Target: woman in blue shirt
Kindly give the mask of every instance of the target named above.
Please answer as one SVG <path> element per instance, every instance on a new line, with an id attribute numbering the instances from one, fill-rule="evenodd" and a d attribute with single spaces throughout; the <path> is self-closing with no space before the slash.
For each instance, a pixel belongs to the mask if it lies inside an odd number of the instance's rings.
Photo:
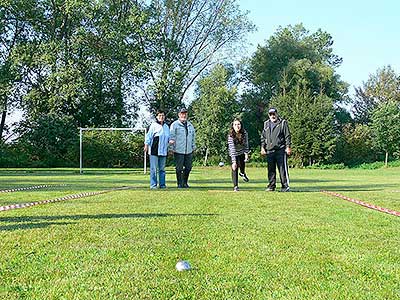
<path id="1" fill-rule="evenodd" d="M 156 121 L 151 124 L 147 133 L 145 140 L 144 151 L 150 155 L 150 189 L 156 189 L 159 182 L 159 188 L 166 188 L 165 171 L 166 160 L 168 152 L 168 147 L 170 135 L 170 131 L 168 126 L 165 122 L 165 113 L 159 109 L 156 114 Z M 158 172 L 159 181 L 157 181 L 157 174 Z"/>

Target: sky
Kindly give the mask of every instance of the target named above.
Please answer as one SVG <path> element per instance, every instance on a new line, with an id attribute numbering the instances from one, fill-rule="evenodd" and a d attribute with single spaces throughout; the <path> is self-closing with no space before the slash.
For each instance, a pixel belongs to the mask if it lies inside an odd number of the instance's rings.
<path id="1" fill-rule="evenodd" d="M 336 70 L 343 80 L 350 84 L 349 93 L 354 94 L 354 87 L 359 87 L 368 80 L 370 74 L 374 74 L 379 69 L 390 64 L 396 73 L 400 75 L 400 1 L 396 0 L 365 1 L 355 0 L 338 0 L 334 1 L 308 0 L 299 1 L 291 0 L 282 1 L 256 0 L 237 0 L 242 11 L 249 11 L 248 18 L 257 28 L 257 32 L 248 35 L 249 45 L 246 54 L 251 55 L 255 51 L 258 44 L 265 45 L 266 41 L 275 33 L 278 27 L 302 23 L 306 29 L 312 33 L 320 29 L 329 33 L 332 37 L 334 42 L 333 47 L 334 53 L 343 58 L 343 64 Z"/>
<path id="2" fill-rule="evenodd" d="M 365 1 L 357 0 L 339 0 L 326 2 L 319 0 L 304 0 L 300 1 L 290 0 L 283 1 L 257 0 L 237 0 L 242 11 L 248 11 L 248 18 L 257 27 L 257 31 L 248 35 L 249 44 L 245 56 L 251 56 L 255 51 L 258 44 L 265 45 L 266 41 L 275 33 L 278 27 L 302 23 L 306 29 L 312 33 L 319 29 L 328 32 L 332 37 L 334 41 L 333 47 L 334 53 L 343 58 L 343 64 L 336 70 L 343 80 L 350 84 L 349 91 L 350 95 L 354 95 L 354 87 L 361 87 L 362 83 L 368 80 L 370 74 L 374 74 L 379 68 L 389 65 L 400 75 L 400 1 L 396 0 Z M 7 123 L 11 123 L 21 118 L 21 113 L 17 111 L 7 119 Z"/>

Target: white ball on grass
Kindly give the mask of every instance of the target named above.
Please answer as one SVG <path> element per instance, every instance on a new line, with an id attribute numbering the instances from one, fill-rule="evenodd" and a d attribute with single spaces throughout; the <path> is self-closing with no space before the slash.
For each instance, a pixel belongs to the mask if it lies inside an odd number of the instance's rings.
<path id="1" fill-rule="evenodd" d="M 184 271 L 191 270 L 191 267 L 188 261 L 178 261 L 178 263 L 176 265 L 176 269 L 179 271 Z"/>
<path id="2" fill-rule="evenodd" d="M 219 167 L 223 167 L 224 166 L 224 162 L 220 161 L 222 162 L 219 162 Z"/>

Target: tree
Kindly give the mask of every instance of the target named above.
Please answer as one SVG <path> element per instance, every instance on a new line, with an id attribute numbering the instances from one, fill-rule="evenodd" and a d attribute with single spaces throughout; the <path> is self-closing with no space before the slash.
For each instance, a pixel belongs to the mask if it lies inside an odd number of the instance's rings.
<path id="1" fill-rule="evenodd" d="M 72 116 L 76 126 L 124 126 L 134 121 L 137 103 L 130 101 L 135 93 L 132 82 L 140 76 L 140 67 L 142 58 L 138 44 L 134 39 L 136 31 L 143 21 L 140 10 L 133 1 L 116 1 L 106 0 L 102 1 L 66 0 L 37 0 L 37 17 L 29 21 L 33 29 L 31 41 L 19 51 L 17 61 L 23 71 L 21 89 L 25 91 L 23 107 L 26 112 L 26 117 L 35 120 L 50 112 L 61 116 Z"/>
<path id="2" fill-rule="evenodd" d="M 36 4 L 36 0 L 16 0 L 12 1 L 4 1 L 0 2 L 0 112 L 1 116 L 0 123 L 0 141 L 2 140 L 7 114 L 17 106 L 19 98 L 18 90 L 14 88 L 16 83 L 20 80 L 20 75 L 14 60 L 15 52 L 21 47 L 30 39 L 30 35 L 32 31 L 32 27 L 27 20 L 34 18 L 34 8 Z"/>
<path id="3" fill-rule="evenodd" d="M 74 126 L 72 117 L 68 116 L 61 117 L 55 114 L 50 113 L 30 122 L 25 126 L 26 130 L 20 138 L 18 142 L 18 147 L 22 149 L 29 157 L 30 162 L 35 166 L 42 166 L 51 167 L 76 165 L 78 160 L 79 139 L 77 130 Z"/>
<path id="4" fill-rule="evenodd" d="M 387 101 L 381 103 L 373 110 L 372 115 L 372 128 L 374 135 L 376 144 L 379 148 L 385 152 L 385 166 L 387 166 L 388 162 L 389 155 L 394 153 L 399 150 L 400 146 L 400 103 L 397 101 Z"/>
<path id="5" fill-rule="evenodd" d="M 289 101 L 283 107 L 290 106 L 301 99 L 305 101 L 305 107 L 309 107 L 309 104 L 321 100 L 323 104 L 329 102 L 331 111 L 335 111 L 338 104 L 348 102 L 347 91 L 348 86 L 334 70 L 341 64 L 342 59 L 333 53 L 333 39 L 328 33 L 320 30 L 310 34 L 301 23 L 295 26 L 279 27 L 275 34 L 269 38 L 265 46 L 259 46 L 244 69 L 244 80 L 248 82 L 248 88 L 242 99 L 245 108 L 244 119 L 246 123 L 254 122 L 258 125 L 250 134 L 251 141 L 257 141 L 262 128 L 263 122 L 266 118 L 267 107 L 273 102 L 283 106 L 283 101 Z M 298 123 L 291 114 L 285 116 L 294 124 Z M 331 99 L 328 101 L 322 100 L 327 98 Z M 305 122 L 314 122 L 310 119 Z M 326 108 L 325 104 L 321 106 Z"/>
<path id="6" fill-rule="evenodd" d="M 182 103 L 186 93 L 201 74 L 216 62 L 232 56 L 235 50 L 235 46 L 240 45 L 243 40 L 245 34 L 253 30 L 253 26 L 247 19 L 246 13 L 241 12 L 235 0 L 188 0 L 184 1 L 152 0 L 148 6 L 148 12 L 151 22 L 146 24 L 142 31 L 146 33 L 151 32 L 149 40 L 140 35 L 139 38 L 143 53 L 146 58 L 146 67 L 147 80 L 142 82 L 142 90 L 147 104 L 153 113 L 157 108 L 164 109 L 169 117 L 173 114 L 173 110 Z M 158 28 L 155 32 L 153 24 Z"/>
<path id="7" fill-rule="evenodd" d="M 285 95 L 280 95 L 272 99 L 272 105 L 278 108 L 278 111 L 281 116 L 288 120 L 292 137 L 293 153 L 292 163 L 302 166 L 328 162 L 333 156 L 336 144 L 337 137 L 334 124 L 334 113 L 332 99 L 323 94 L 319 95 L 311 95 L 309 90 L 304 90 L 299 87 L 295 90 Z"/>
<path id="8" fill-rule="evenodd" d="M 227 137 L 230 125 L 233 120 L 234 115 L 238 113 L 237 88 L 232 82 L 233 74 L 233 70 L 225 67 L 222 65 L 216 65 L 208 75 L 199 80 L 198 85 L 198 97 L 192 102 L 193 120 L 197 134 L 196 140 L 198 145 L 201 145 L 199 151 L 204 154 L 204 165 L 207 165 L 208 156 L 217 156 L 220 160 L 226 156 L 227 146 Z"/>
<path id="9" fill-rule="evenodd" d="M 335 161 L 339 163 L 344 163 L 345 165 L 352 166 L 363 163 L 376 161 L 377 157 L 377 150 L 374 144 L 373 136 L 371 127 L 367 125 L 363 124 L 355 124 L 347 123 L 342 129 L 342 134 L 338 137 L 339 141 L 337 144 L 337 149 L 335 152 Z"/>
<path id="10" fill-rule="evenodd" d="M 389 101 L 393 101 L 400 102 L 400 76 L 396 74 L 394 70 L 389 65 L 377 70 L 375 74 L 371 74 L 367 82 L 363 83 L 363 87 L 355 88 L 356 94 L 356 98 L 354 101 L 352 108 L 353 115 L 356 122 L 362 124 L 368 124 L 372 121 L 371 119 L 373 110 L 376 109 L 379 104 L 388 102 Z"/>

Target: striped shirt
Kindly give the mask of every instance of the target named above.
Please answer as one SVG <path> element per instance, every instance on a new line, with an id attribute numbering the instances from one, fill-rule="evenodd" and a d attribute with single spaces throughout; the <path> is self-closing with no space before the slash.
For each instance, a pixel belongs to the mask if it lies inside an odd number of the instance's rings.
<path id="1" fill-rule="evenodd" d="M 244 130 L 243 137 L 243 144 L 235 144 L 234 141 L 233 136 L 232 138 L 229 134 L 228 138 L 228 142 L 229 156 L 231 157 L 232 161 L 232 162 L 236 162 L 236 157 L 246 153 L 249 153 L 248 136 L 247 132 L 245 131 Z"/>

